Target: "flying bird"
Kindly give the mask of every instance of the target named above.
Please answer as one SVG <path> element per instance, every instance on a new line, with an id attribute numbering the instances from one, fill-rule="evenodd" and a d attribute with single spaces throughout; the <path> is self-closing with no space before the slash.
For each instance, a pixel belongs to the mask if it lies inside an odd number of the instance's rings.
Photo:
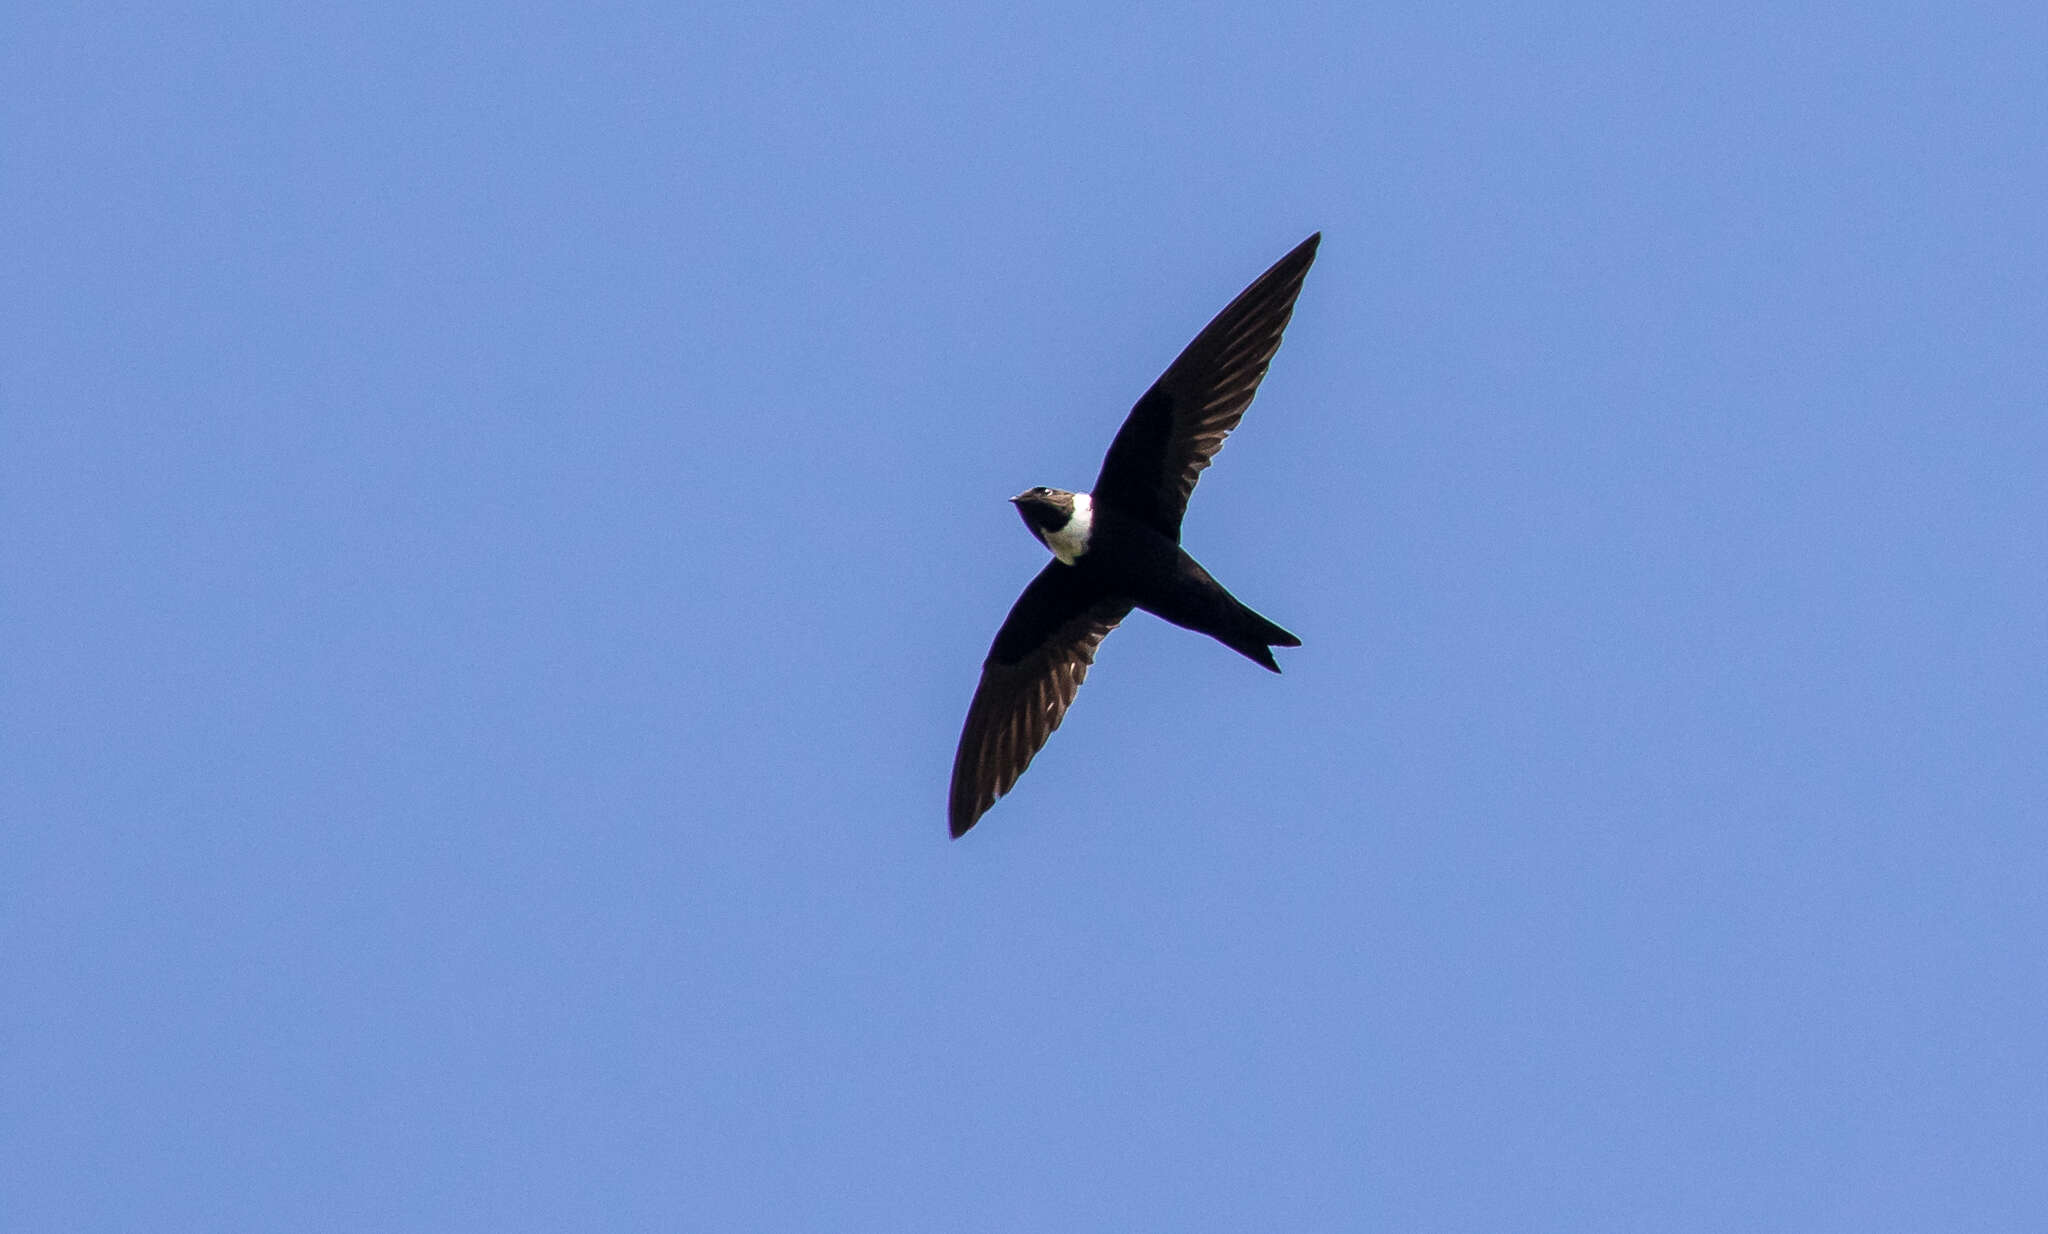
<path id="1" fill-rule="evenodd" d="M 1090 493 L 1035 487 L 1011 499 L 1031 533 L 1055 556 L 1024 590 L 994 638 L 964 724 L 950 782 L 949 823 L 953 838 L 963 835 L 1018 779 L 1064 718 L 1103 638 L 1135 607 L 1207 635 L 1277 674 L 1271 647 L 1300 647 L 1300 639 L 1237 600 L 1180 546 L 1180 524 L 1198 477 L 1242 418 L 1276 350 L 1320 241 L 1317 232 L 1280 259 L 1212 320 L 1135 405 L 1112 442 Z"/>

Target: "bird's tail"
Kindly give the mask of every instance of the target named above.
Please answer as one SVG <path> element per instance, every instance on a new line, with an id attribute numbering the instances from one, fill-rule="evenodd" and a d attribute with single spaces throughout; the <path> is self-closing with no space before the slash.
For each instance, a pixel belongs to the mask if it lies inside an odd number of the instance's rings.
<path id="1" fill-rule="evenodd" d="M 1281 671 L 1270 649 L 1272 646 L 1299 647 L 1302 641 L 1293 634 L 1240 603 L 1238 620 L 1231 636 L 1222 640 L 1230 647 L 1275 673 Z"/>

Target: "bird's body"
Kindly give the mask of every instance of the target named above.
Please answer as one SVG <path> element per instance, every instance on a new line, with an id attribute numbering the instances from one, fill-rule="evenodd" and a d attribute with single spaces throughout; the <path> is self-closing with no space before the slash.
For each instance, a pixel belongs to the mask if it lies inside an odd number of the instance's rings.
<path id="1" fill-rule="evenodd" d="M 962 733 L 952 779 L 949 818 L 952 835 L 960 836 L 1012 785 L 1063 718 L 1102 638 L 1135 607 L 1214 638 L 1277 674 L 1271 646 L 1298 647 L 1301 640 L 1238 601 L 1180 546 L 1180 522 L 1196 480 L 1250 402 L 1279 341 L 1320 238 L 1317 234 L 1295 248 L 1214 319 L 1135 406 L 1110 447 L 1092 493 L 1037 487 L 1011 499 L 1031 532 L 1055 555 L 1017 600 L 994 640 Z"/>
<path id="2" fill-rule="evenodd" d="M 1088 494 L 1070 494 L 1057 490 L 1035 490 L 1012 499 L 1035 534 L 1055 550 L 1058 564 L 1077 572 L 1086 587 L 1151 613 L 1181 627 L 1209 635 L 1273 671 L 1279 671 L 1268 646 L 1299 646 L 1299 640 L 1238 601 L 1173 539 L 1106 503 L 1094 502 Z M 1045 529 L 1033 521 L 1062 514 L 1061 506 L 1047 504 L 1047 499 L 1069 498 L 1086 515 L 1087 531 L 1077 538 L 1066 530 L 1082 518 L 1070 517 L 1062 528 Z M 1078 541 L 1081 547 L 1072 557 L 1064 552 Z"/>

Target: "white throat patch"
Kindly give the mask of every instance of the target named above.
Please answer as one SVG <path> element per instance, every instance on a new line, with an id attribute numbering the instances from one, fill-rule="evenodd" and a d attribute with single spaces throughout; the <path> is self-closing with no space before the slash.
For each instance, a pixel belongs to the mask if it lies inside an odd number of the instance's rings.
<path id="1" fill-rule="evenodd" d="M 1045 533 L 1045 540 L 1057 558 L 1065 564 L 1072 565 L 1087 551 L 1092 525 L 1092 500 L 1088 494 L 1078 493 L 1074 495 L 1074 505 L 1072 515 L 1066 525 L 1059 530 Z"/>

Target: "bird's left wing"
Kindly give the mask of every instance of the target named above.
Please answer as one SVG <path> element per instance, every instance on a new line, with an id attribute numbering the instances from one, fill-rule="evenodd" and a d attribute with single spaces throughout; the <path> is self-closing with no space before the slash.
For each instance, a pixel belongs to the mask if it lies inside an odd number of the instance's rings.
<path id="1" fill-rule="evenodd" d="M 1198 479 L 1249 406 L 1277 348 L 1321 239 L 1317 232 L 1280 259 L 1209 323 L 1133 408 L 1109 448 L 1094 488 L 1094 498 L 1141 520 L 1177 542 L 1187 503 Z"/>
<path id="2" fill-rule="evenodd" d="M 1087 672 L 1100 642 L 1131 610 L 1131 603 L 1108 596 L 1081 571 L 1056 560 L 1048 564 L 1019 597 L 993 642 L 962 731 L 951 782 L 949 813 L 950 832 L 956 839 L 1012 787 L 1061 722 Z"/>

